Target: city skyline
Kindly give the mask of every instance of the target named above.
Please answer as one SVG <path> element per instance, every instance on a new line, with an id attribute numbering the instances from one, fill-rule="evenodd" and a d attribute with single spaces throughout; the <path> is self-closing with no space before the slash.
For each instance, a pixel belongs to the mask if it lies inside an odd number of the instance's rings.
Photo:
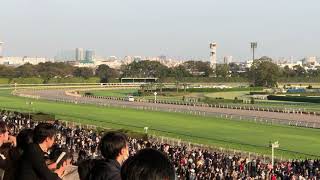
<path id="1" fill-rule="evenodd" d="M 284 0 L 280 2 L 275 0 L 263 1 L 246 0 L 239 2 L 228 0 L 222 2 L 205 0 L 198 2 L 189 2 L 178 0 L 173 2 L 168 0 L 156 2 L 151 2 L 144 0 L 139 0 L 132 2 L 127 0 L 119 2 L 115 1 L 105 2 L 96 0 L 88 2 L 71 0 L 67 2 L 60 0 L 43 2 L 32 0 L 22 2 L 17 0 L 3 2 L 0 14 L 2 18 L 0 22 L 0 41 L 4 41 L 3 56 L 37 56 L 54 57 L 59 50 L 81 47 L 88 49 L 94 49 L 100 56 L 109 56 L 114 55 L 119 57 L 139 55 L 150 56 L 164 55 L 172 57 L 180 57 L 184 59 L 202 59 L 209 60 L 208 46 L 209 42 L 217 42 L 217 56 L 220 61 L 226 56 L 232 56 L 236 60 L 245 60 L 251 58 L 250 41 L 258 41 L 257 57 L 265 55 L 276 58 L 293 56 L 296 60 L 308 56 L 320 56 L 317 48 L 320 44 L 320 37 L 316 35 L 320 28 L 315 22 L 320 14 L 317 10 L 319 2 L 312 0 L 305 2 Z"/>

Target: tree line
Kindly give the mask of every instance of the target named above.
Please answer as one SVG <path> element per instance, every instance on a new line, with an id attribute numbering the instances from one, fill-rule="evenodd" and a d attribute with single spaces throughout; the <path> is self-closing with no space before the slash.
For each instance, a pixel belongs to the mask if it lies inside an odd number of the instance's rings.
<path id="1" fill-rule="evenodd" d="M 75 67 L 67 63 L 61 62 L 50 62 L 40 63 L 36 65 L 26 64 L 16 67 L 0 65 L 0 77 L 13 78 L 19 78 L 36 77 L 44 79 L 44 83 L 53 78 L 81 77 L 86 79 L 92 77 L 99 77 L 101 83 L 109 82 L 110 79 L 119 79 L 123 77 L 136 77 L 134 78 L 154 77 L 159 78 L 159 82 L 165 82 L 167 78 L 172 78 L 178 81 L 182 82 L 186 79 L 195 78 L 219 78 L 227 81 L 231 78 L 240 78 L 245 79 L 253 85 L 258 86 L 275 87 L 279 79 L 292 78 L 290 79 L 300 78 L 320 78 L 320 67 L 315 70 L 310 70 L 306 71 L 304 67 L 300 66 L 296 66 L 291 69 L 288 67 L 281 68 L 273 62 L 271 58 L 265 56 L 253 61 L 251 68 L 242 67 L 235 63 L 225 64 L 217 64 L 215 72 L 210 66 L 209 62 L 199 61 L 187 61 L 175 67 L 168 67 L 156 61 L 133 61 L 132 63 L 123 65 L 118 69 L 114 69 L 106 65 L 100 65 L 96 68 L 82 67 Z"/>

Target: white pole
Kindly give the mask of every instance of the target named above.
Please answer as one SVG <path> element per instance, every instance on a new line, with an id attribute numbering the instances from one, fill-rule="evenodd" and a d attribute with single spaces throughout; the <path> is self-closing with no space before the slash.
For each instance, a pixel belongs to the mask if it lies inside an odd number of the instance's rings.
<path id="1" fill-rule="evenodd" d="M 272 143 L 272 169 L 274 166 L 274 147 Z"/>
<path id="2" fill-rule="evenodd" d="M 272 152 L 272 169 L 274 166 L 274 148 L 279 148 L 279 144 L 277 140 L 276 142 L 275 142 L 271 144 Z"/>

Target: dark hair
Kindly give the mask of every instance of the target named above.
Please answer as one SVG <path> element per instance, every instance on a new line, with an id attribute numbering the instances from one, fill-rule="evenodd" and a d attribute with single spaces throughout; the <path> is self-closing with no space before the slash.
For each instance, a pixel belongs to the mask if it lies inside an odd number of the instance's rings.
<path id="1" fill-rule="evenodd" d="M 84 160 L 78 164 L 78 172 L 80 180 L 89 180 L 92 175 L 92 171 L 96 164 L 99 160 L 95 159 L 86 159 L 88 160 Z"/>
<path id="2" fill-rule="evenodd" d="M 24 129 L 20 131 L 16 138 L 17 146 L 17 148 L 21 148 L 19 149 L 24 150 L 27 146 L 29 144 L 33 143 L 33 130 L 31 129 Z"/>
<path id="3" fill-rule="evenodd" d="M 0 134 L 6 133 L 8 130 L 8 128 L 6 122 L 2 121 L 0 121 Z"/>
<path id="4" fill-rule="evenodd" d="M 124 133 L 118 132 L 107 132 L 102 138 L 99 146 L 102 156 L 106 159 L 116 159 L 116 158 L 119 154 L 122 148 L 125 148 L 127 145 L 127 141 L 128 143 L 127 137 Z"/>
<path id="5" fill-rule="evenodd" d="M 78 152 L 78 156 L 77 163 L 79 163 L 87 159 L 88 157 L 88 156 L 85 150 L 81 150 Z"/>
<path id="6" fill-rule="evenodd" d="M 59 157 L 63 152 L 66 153 L 62 158 L 57 164 L 56 166 L 58 170 L 62 165 L 64 161 L 65 162 L 70 156 L 69 151 L 68 153 L 67 149 L 64 149 L 57 146 L 55 146 L 51 151 L 49 155 L 49 158 L 51 162 L 55 162 L 57 161 Z"/>
<path id="7" fill-rule="evenodd" d="M 35 128 L 33 134 L 34 132 L 33 139 L 34 143 L 38 143 L 37 144 L 44 142 L 47 137 L 51 138 L 55 135 L 56 131 L 55 127 L 51 124 L 47 123 L 39 123 Z"/>
<path id="8" fill-rule="evenodd" d="M 173 165 L 165 154 L 157 150 L 149 148 L 147 148 L 140 151 L 135 155 L 131 157 L 126 161 L 124 163 L 121 169 L 121 176 L 122 180 L 146 180 L 144 179 L 153 180 L 175 180 L 175 171 Z"/>

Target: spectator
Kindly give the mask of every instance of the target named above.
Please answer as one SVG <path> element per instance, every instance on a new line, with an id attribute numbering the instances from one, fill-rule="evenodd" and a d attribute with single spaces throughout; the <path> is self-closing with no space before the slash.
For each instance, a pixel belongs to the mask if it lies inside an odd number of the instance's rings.
<path id="1" fill-rule="evenodd" d="M 8 141 L 9 137 L 8 127 L 7 126 L 5 122 L 4 121 L 0 121 L 0 146 L 2 149 L 4 147 L 1 147 L 2 146 Z M 4 174 L 4 170 L 7 166 L 7 160 L 5 154 L 6 153 L 0 152 L 0 176 L 2 177 Z"/>
<path id="2" fill-rule="evenodd" d="M 174 180 L 175 178 L 175 171 L 173 165 L 165 154 L 157 150 L 149 148 L 147 148 L 140 151 L 135 155 L 129 158 L 123 165 L 121 171 L 121 176 L 122 180 Z"/>
<path id="3" fill-rule="evenodd" d="M 50 171 L 45 162 L 45 155 L 48 151 L 48 149 L 52 147 L 55 140 L 55 135 L 56 131 L 53 125 L 46 123 L 41 123 L 36 126 L 34 130 L 33 143 L 28 145 L 21 158 L 21 162 L 19 166 L 18 180 L 24 180 L 28 179 L 33 180 L 55 180 L 60 179 L 59 176 L 61 177 L 62 175 L 60 171 L 54 171 L 60 174 L 57 174 Z"/>
<path id="4" fill-rule="evenodd" d="M 8 128 L 5 122 L 4 121 L 0 121 L 0 148 L 4 143 L 8 142 L 9 138 L 9 135 Z M 4 156 L 0 154 L 0 156 L 2 159 L 6 159 L 5 158 Z"/>
<path id="5" fill-rule="evenodd" d="M 78 174 L 77 167 L 71 165 L 71 161 L 72 157 L 71 155 L 66 149 L 60 148 L 57 146 L 55 146 L 50 153 L 49 157 L 50 161 L 50 164 L 56 164 L 55 170 L 61 174 L 62 174 L 61 178 L 63 179 L 61 180 L 79 180 L 79 176 Z"/>
<path id="6" fill-rule="evenodd" d="M 100 149 L 101 153 L 104 158 L 105 159 L 101 161 L 97 161 L 96 165 L 94 167 L 91 175 L 91 179 L 94 180 L 121 180 L 120 169 L 121 171 L 121 166 L 126 159 L 128 158 L 129 154 L 128 141 L 126 135 L 122 133 L 118 132 L 111 132 L 107 133 L 102 137 L 100 145 Z"/>
<path id="7" fill-rule="evenodd" d="M 18 162 L 23 152 L 27 147 L 29 144 L 33 143 L 33 130 L 31 129 L 25 129 L 21 130 L 16 139 L 17 143 L 17 146 L 12 149 L 11 150 L 9 153 L 7 165 L 4 175 L 3 180 L 14 180 L 15 178 L 16 173 L 17 175 Z"/>
<path id="8" fill-rule="evenodd" d="M 165 153 L 172 162 L 175 168 L 177 179 L 199 180 L 226 179 L 271 179 L 272 176 L 278 179 L 320 179 L 320 159 L 295 160 L 287 161 L 276 161 L 274 166 L 258 157 L 248 159 L 242 156 L 241 153 L 231 155 L 223 152 L 216 152 L 198 147 L 192 147 L 183 143 L 176 146 L 164 143 L 160 143 L 157 139 L 149 139 L 140 139 L 128 138 L 129 150 L 129 154 L 133 156 L 142 149 L 149 148 L 155 149 Z M 101 159 L 101 154 L 97 145 L 101 144 L 101 134 L 92 129 L 86 129 L 80 126 L 69 126 L 56 120 L 54 124 L 57 130 L 57 134 L 55 138 L 55 142 L 58 148 L 67 148 L 79 161 L 72 163 L 79 165 L 78 172 L 82 180 L 92 180 L 97 177 L 91 176 L 95 166 L 101 164 L 105 167 L 106 159 Z M 15 140 L 13 136 L 23 134 L 24 129 L 29 128 L 34 129 L 38 122 L 27 118 L 29 117 L 18 112 L 4 111 L 0 111 L 0 117 L 7 125 L 7 129 L 9 133 L 10 140 L 4 142 L 1 147 L 0 152 L 6 157 L 6 161 L 19 157 L 12 156 L 11 151 L 15 152 L 15 148 L 11 147 Z M 21 141 L 17 136 L 17 146 L 20 147 Z M 52 169 L 56 169 L 56 164 L 52 163 Z M 71 171 L 73 174 L 76 168 L 73 167 Z M 66 178 L 66 169 L 63 177 Z M 27 142 L 27 140 L 23 140 L 22 142 Z"/>

